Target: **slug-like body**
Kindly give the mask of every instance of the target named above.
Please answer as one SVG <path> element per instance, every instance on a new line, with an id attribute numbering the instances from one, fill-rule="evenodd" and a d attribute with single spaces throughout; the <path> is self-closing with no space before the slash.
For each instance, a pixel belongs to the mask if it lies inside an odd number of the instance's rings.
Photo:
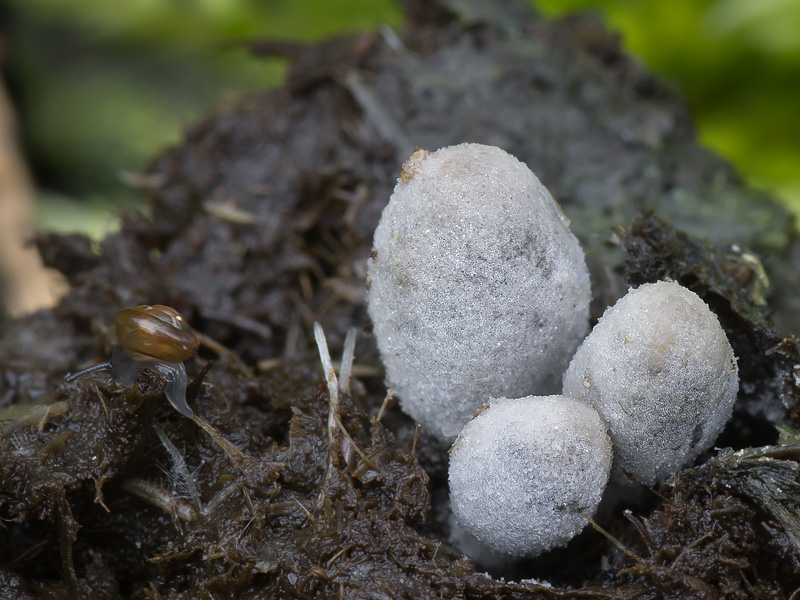
<path id="1" fill-rule="evenodd" d="M 167 383 L 164 391 L 168 400 L 177 411 L 186 416 L 193 414 L 185 399 L 187 377 L 183 361 L 196 354 L 199 342 L 192 329 L 178 312 L 169 307 L 161 305 L 141 305 L 134 308 L 123 309 L 116 314 L 115 327 L 119 344 L 115 348 L 110 361 L 105 361 L 66 377 L 66 381 L 70 382 L 90 373 L 100 370 L 110 370 L 112 379 L 127 387 L 132 386 L 143 369 L 147 368 L 163 375 Z"/>

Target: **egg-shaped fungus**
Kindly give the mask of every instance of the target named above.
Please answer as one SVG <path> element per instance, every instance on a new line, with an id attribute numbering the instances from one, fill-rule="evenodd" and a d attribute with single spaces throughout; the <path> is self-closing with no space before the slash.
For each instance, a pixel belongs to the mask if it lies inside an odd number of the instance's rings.
<path id="1" fill-rule="evenodd" d="M 525 165 L 499 148 L 475 144 L 461 144 L 430 153 L 419 149 L 408 159 L 375 233 L 373 251 L 368 266 L 368 306 L 388 382 L 400 399 L 401 407 L 428 431 L 451 442 L 472 414 L 490 397 L 558 393 L 561 375 L 588 329 L 589 279 L 583 251 L 568 226 L 568 221 L 545 187 Z"/>
<path id="2" fill-rule="evenodd" d="M 692 461 L 702 452 L 710 447 L 730 417 L 738 389 L 737 363 L 729 342 L 716 317 L 697 295 L 675 282 L 657 282 L 631 290 L 605 313 L 575 354 L 564 376 L 562 394 L 586 402 L 595 408 L 606 422 L 614 444 L 615 459 L 612 480 L 625 482 L 625 471 L 639 482 L 650 484 L 660 481 Z"/>
<path id="3" fill-rule="evenodd" d="M 532 556 L 549 549 L 564 545 L 585 527 L 587 520 L 583 515 L 592 516 L 600 501 L 608 480 L 612 462 L 612 446 L 604 424 L 597 412 L 585 403 L 561 396 L 529 397 L 513 399 L 495 399 L 467 423 L 450 451 L 449 479 L 452 510 L 459 524 L 482 543 L 504 554 L 515 556 Z"/>

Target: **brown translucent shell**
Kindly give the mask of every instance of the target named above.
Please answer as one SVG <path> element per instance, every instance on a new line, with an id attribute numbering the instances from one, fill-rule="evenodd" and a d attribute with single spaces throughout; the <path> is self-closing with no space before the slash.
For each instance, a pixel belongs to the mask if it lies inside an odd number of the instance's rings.
<path id="1" fill-rule="evenodd" d="M 134 308 L 127 308 L 118 312 L 115 319 L 115 324 L 117 339 L 124 349 L 133 356 L 143 356 L 159 361 L 175 363 L 184 361 L 196 353 L 199 343 L 192 329 L 178 312 L 169 307 L 161 305 L 141 305 Z"/>

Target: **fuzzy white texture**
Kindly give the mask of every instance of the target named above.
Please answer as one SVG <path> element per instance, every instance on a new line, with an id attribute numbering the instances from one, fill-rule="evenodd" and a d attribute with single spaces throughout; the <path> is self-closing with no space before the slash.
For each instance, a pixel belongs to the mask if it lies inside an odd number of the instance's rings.
<path id="1" fill-rule="evenodd" d="M 533 556 L 545 550 L 564 545 L 585 527 L 588 521 L 580 514 L 593 515 L 599 503 L 608 480 L 612 462 L 612 446 L 604 424 L 597 412 L 585 403 L 561 396 L 529 397 L 515 399 L 497 398 L 467 423 L 450 452 L 449 481 L 452 510 L 458 522 L 479 541 L 504 554 L 515 556 Z"/>
<path id="2" fill-rule="evenodd" d="M 419 150 L 408 160 L 376 230 L 372 257 L 368 265 L 368 306 L 388 382 L 400 400 L 402 408 L 430 432 L 451 443 L 471 415 L 490 397 L 558 393 L 563 371 L 588 330 L 589 280 L 584 254 L 556 202 L 527 166 L 499 148 L 475 144 L 461 144 L 430 153 Z"/>
<path id="3" fill-rule="evenodd" d="M 590 403 L 601 415 L 607 424 L 614 443 L 615 467 L 612 479 L 618 482 L 627 482 L 623 469 L 642 483 L 651 484 L 664 479 L 692 461 L 702 452 L 710 447 L 730 417 L 738 390 L 738 367 L 731 346 L 717 318 L 696 294 L 674 282 L 657 282 L 631 290 L 605 313 L 578 350 L 564 376 L 563 394 Z"/>

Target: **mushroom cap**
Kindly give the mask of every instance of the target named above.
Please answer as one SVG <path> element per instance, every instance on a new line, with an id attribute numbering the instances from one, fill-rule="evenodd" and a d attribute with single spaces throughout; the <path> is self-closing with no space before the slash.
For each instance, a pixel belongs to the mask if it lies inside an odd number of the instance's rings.
<path id="1" fill-rule="evenodd" d="M 368 264 L 368 307 L 388 381 L 404 410 L 436 436 L 451 442 L 469 418 L 490 397 L 558 393 L 567 363 L 588 330 L 589 280 L 584 254 L 556 202 L 527 166 L 497 147 L 463 143 L 430 153 L 418 149 L 407 162 L 376 230 L 372 256 Z"/>
<path id="2" fill-rule="evenodd" d="M 583 515 L 592 516 L 600 501 L 608 480 L 612 462 L 612 447 L 605 425 L 596 411 L 586 404 L 563 396 L 530 397 L 494 399 L 468 422 L 450 451 L 449 481 L 452 510 L 459 524 L 481 542 L 502 553 L 515 556 L 531 556 L 566 543 L 584 528 L 587 522 Z"/>
<path id="3" fill-rule="evenodd" d="M 563 394 L 588 403 L 598 411 L 607 424 L 614 443 L 615 456 L 613 481 L 628 482 L 625 471 L 644 484 L 652 484 L 665 478 L 691 462 L 712 445 L 731 415 L 738 391 L 738 373 L 736 357 L 717 318 L 697 295 L 675 282 L 657 282 L 631 290 L 605 313 L 577 351 L 564 375 Z"/>

